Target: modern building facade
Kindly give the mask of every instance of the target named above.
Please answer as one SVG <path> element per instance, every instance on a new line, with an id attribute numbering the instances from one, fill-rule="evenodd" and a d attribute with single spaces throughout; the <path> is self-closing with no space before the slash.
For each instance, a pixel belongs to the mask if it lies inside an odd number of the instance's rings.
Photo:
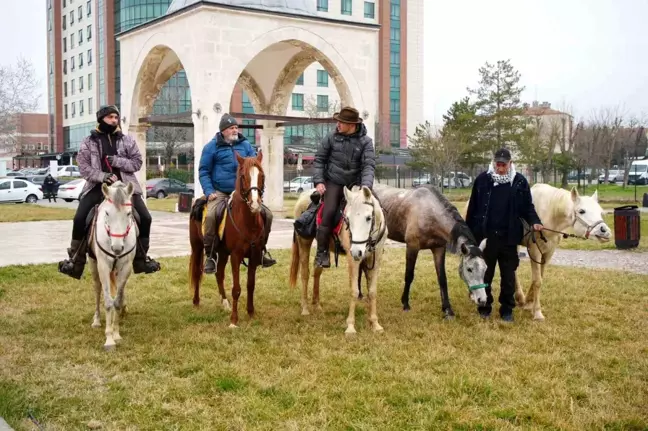
<path id="1" fill-rule="evenodd" d="M 6 135 L 0 135 L 0 161 L 6 162 L 6 167 L 13 169 L 25 167 L 40 167 L 41 165 L 39 156 L 48 154 L 50 152 L 48 126 L 48 115 L 40 113 L 24 113 L 17 114 L 11 118 L 11 132 Z"/>

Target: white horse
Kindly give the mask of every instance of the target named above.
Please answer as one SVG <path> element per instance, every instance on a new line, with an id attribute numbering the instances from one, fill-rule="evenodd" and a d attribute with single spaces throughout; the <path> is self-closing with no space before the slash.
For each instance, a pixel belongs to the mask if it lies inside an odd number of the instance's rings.
<path id="1" fill-rule="evenodd" d="M 368 286 L 368 297 L 370 305 L 370 313 L 369 317 L 371 328 L 376 332 L 382 332 L 383 328 L 378 321 L 376 306 L 377 282 L 388 232 L 385 218 L 380 204 L 369 188 L 354 186 L 351 190 L 344 188 L 346 203 L 343 213 L 343 224 L 337 237 L 347 257 L 351 297 L 346 331 L 347 335 L 355 334 L 355 306 L 360 294 L 361 271 L 366 275 Z M 310 249 L 314 238 L 303 238 L 295 232 L 292 249 L 292 255 L 290 271 L 290 286 L 295 287 L 299 271 L 301 266 L 302 293 L 301 300 L 302 315 L 308 315 L 308 290 Z M 295 206 L 294 214 L 296 219 L 306 210 L 310 202 L 311 190 L 301 194 Z M 313 305 L 319 309 L 319 285 L 323 268 L 314 267 Z M 334 248 L 334 240 L 332 239 L 330 248 Z"/>
<path id="2" fill-rule="evenodd" d="M 127 185 L 119 181 L 109 187 L 105 184 L 101 185 L 105 200 L 98 206 L 89 236 L 90 264 L 96 295 L 96 307 L 92 327 L 97 328 L 101 326 L 100 317 L 100 304 L 101 290 L 103 286 L 104 301 L 106 313 L 106 326 L 105 330 L 106 340 L 104 348 L 111 351 L 121 339 L 119 332 L 119 318 L 125 307 L 124 289 L 132 271 L 132 265 L 136 249 L 138 234 L 138 229 L 132 211 L 131 197 L 134 189 L 131 183 Z"/>
<path id="3" fill-rule="evenodd" d="M 587 239 L 595 238 L 600 242 L 608 242 L 611 237 L 611 231 L 603 219 L 604 215 L 603 210 L 599 205 L 597 191 L 590 197 L 579 195 L 577 188 L 572 188 L 571 192 L 545 184 L 535 184 L 531 189 L 532 198 L 537 213 L 545 228 L 562 232 L 571 228 L 577 236 Z M 560 233 L 544 230 L 543 234 L 547 241 L 543 240 L 538 232 L 534 233 L 527 231 L 520 245 L 526 247 L 529 255 L 532 272 L 532 283 L 526 295 L 523 293 L 519 277 L 516 277 L 516 290 L 515 297 L 519 306 L 531 311 L 535 320 L 545 320 L 540 305 L 540 291 L 545 268 L 549 263 L 562 237 Z M 535 238 L 535 242 L 531 239 L 532 234 Z"/>

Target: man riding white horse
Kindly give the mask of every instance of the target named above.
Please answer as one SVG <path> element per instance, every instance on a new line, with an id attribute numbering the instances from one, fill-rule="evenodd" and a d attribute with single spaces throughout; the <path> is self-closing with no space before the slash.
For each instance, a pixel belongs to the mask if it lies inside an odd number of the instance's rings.
<path id="1" fill-rule="evenodd" d="M 359 112 L 355 108 L 345 107 L 332 117 L 337 120 L 336 130 L 325 138 L 315 153 L 313 181 L 317 190 L 323 197 L 324 207 L 322 211 L 322 220 L 317 232 L 317 243 L 316 266 L 324 268 L 330 267 L 329 245 L 336 213 L 338 213 L 340 204 L 344 196 L 344 187 L 350 188 L 354 185 L 365 186 L 372 190 L 375 173 L 375 152 L 372 140 L 367 134 L 367 130 L 359 116 Z"/>
<path id="2" fill-rule="evenodd" d="M 203 148 L 199 166 L 199 179 L 204 195 L 208 197 L 207 210 L 207 218 L 205 222 L 204 243 L 206 259 L 204 273 L 211 274 L 216 272 L 217 251 L 220 241 L 217 231 L 228 200 L 235 188 L 238 164 L 234 154 L 235 150 L 241 157 L 256 157 L 256 150 L 250 143 L 238 130 L 238 124 L 232 115 L 226 113 L 222 116 L 219 126 L 219 131 L 213 139 Z M 266 245 L 270 234 L 273 217 L 272 212 L 264 205 L 262 211 L 265 227 Z M 269 267 L 277 262 L 267 254 L 267 249 L 264 249 L 262 267 Z"/>
<path id="3" fill-rule="evenodd" d="M 134 139 L 130 136 L 123 134 L 119 126 L 120 116 L 118 109 L 114 106 L 104 106 L 96 112 L 98 126 L 82 141 L 77 157 L 77 161 L 81 175 L 86 181 L 73 222 L 73 228 L 71 245 L 68 251 L 69 259 L 59 262 L 59 272 L 80 280 L 86 263 L 87 246 L 86 231 L 86 220 L 92 209 L 103 201 L 102 183 L 112 184 L 119 180 L 125 183 L 132 183 L 134 188 L 132 203 L 139 216 L 139 237 L 133 267 L 134 273 L 152 273 L 160 270 L 160 264 L 147 256 L 149 246 L 152 218 L 144 202 L 140 185 L 134 174 L 142 168 L 142 156 Z"/>

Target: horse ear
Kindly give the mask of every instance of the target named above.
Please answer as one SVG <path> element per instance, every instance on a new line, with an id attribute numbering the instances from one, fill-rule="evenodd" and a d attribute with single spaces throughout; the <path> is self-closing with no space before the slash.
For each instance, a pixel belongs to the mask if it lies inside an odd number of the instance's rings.
<path id="1" fill-rule="evenodd" d="M 571 197 L 573 202 L 575 202 L 578 200 L 579 196 L 579 195 L 578 191 L 576 187 L 572 187 L 571 192 Z"/>
<path id="2" fill-rule="evenodd" d="M 345 185 L 343 188 L 344 192 L 344 196 L 346 201 L 349 202 L 350 198 L 349 195 L 349 191 L 347 187 Z"/>
<path id="3" fill-rule="evenodd" d="M 263 159 L 263 152 L 261 151 L 260 150 L 257 154 L 256 158 L 259 163 L 261 163 Z"/>
<path id="4" fill-rule="evenodd" d="M 129 197 L 132 196 L 134 189 L 133 183 L 129 182 L 126 188 L 126 192 Z"/>
<path id="5" fill-rule="evenodd" d="M 103 194 L 106 199 L 109 199 L 110 197 L 109 195 L 109 191 L 108 187 L 106 183 L 102 183 L 102 188 L 101 186 L 102 192 Z"/>
<path id="6" fill-rule="evenodd" d="M 596 190 L 592 196 L 592 199 L 596 202 L 598 203 L 598 190 Z"/>
<path id="7" fill-rule="evenodd" d="M 485 250 L 487 242 L 487 240 L 486 238 L 482 240 L 479 246 L 480 250 L 483 252 Z"/>
<path id="8" fill-rule="evenodd" d="M 244 158 L 240 156 L 240 154 L 236 151 L 234 151 L 236 159 L 239 165 L 243 164 Z"/>
<path id="9" fill-rule="evenodd" d="M 371 191 L 368 187 L 364 186 L 363 185 L 362 190 L 364 194 L 365 199 L 370 200 L 372 196 L 372 192 Z"/>
<path id="10" fill-rule="evenodd" d="M 469 254 L 469 250 L 465 243 L 462 243 L 460 249 L 461 247 L 461 253 L 465 255 L 467 255 Z"/>

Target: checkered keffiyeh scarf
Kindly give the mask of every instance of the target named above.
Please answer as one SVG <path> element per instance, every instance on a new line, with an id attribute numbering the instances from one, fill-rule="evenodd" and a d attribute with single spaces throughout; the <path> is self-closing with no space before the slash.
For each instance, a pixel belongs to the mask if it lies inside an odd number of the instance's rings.
<path id="1" fill-rule="evenodd" d="M 489 167 L 488 173 L 494 182 L 494 187 L 500 184 L 511 183 L 511 185 L 514 177 L 515 177 L 516 173 L 514 165 L 512 164 L 507 174 L 503 175 L 498 175 L 495 171 L 493 162 Z"/>

